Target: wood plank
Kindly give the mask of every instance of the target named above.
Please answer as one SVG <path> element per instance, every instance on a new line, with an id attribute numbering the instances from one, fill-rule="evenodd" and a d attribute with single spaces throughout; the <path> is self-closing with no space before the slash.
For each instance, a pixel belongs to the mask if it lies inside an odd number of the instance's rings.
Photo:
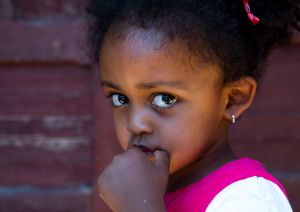
<path id="1" fill-rule="evenodd" d="M 7 94 L 5 95 L 0 93 L 1 98 L 0 101 L 0 114 L 3 115 L 26 114 L 29 115 L 42 115 L 46 114 L 51 115 L 87 115 L 91 114 L 92 108 L 92 92 L 85 93 L 79 92 L 65 92 L 41 93 L 36 93 L 27 95 L 15 93 Z"/>
<path id="2" fill-rule="evenodd" d="M 0 175 L 0 185 L 21 185 L 25 184 L 54 186 L 52 185 L 74 185 L 83 183 L 91 183 L 92 177 L 92 166 L 93 164 L 91 140 L 89 137 L 49 137 L 42 135 L 21 135 L 0 135 L 0 173 L 6 173 Z"/>
<path id="3" fill-rule="evenodd" d="M 255 158 L 266 164 L 266 166 L 272 169 L 280 169 L 289 171 L 294 170 L 300 170 L 299 163 L 294 162 L 299 160 L 300 148 L 300 128 L 299 124 L 300 120 L 300 115 L 286 114 L 284 116 L 281 114 L 248 114 L 237 121 L 238 122 L 230 128 L 230 141 L 232 147 L 238 156 L 246 156 Z"/>
<path id="4" fill-rule="evenodd" d="M 238 157 L 248 157 L 256 159 L 263 163 L 269 169 L 279 169 L 285 171 L 300 171 L 300 164 L 298 163 L 299 159 L 300 140 L 280 140 L 262 141 L 258 144 L 254 142 L 251 144 L 252 139 L 246 138 L 242 140 L 235 140 L 231 142 L 232 149 Z"/>
<path id="5" fill-rule="evenodd" d="M 12 2 L 13 1 L 7 0 L 0 0 L 0 19 L 12 19 L 14 15 L 14 8 Z"/>
<path id="6" fill-rule="evenodd" d="M 15 1 L 15 16 L 20 19 L 39 18 L 43 17 L 45 18 L 57 15 L 58 11 L 57 10 L 57 0 L 49 0 L 45 1 L 31 0 L 31 1 L 30 5 L 26 0 L 17 0 L 19 1 Z"/>
<path id="7" fill-rule="evenodd" d="M 27 66 L 2 66 L 0 69 L 0 114 L 33 114 L 35 115 L 50 114 L 72 115 L 77 114 L 83 115 L 90 114 L 92 110 L 92 98 L 93 92 L 91 72 L 85 69 L 77 67 L 58 65 L 43 66 L 43 65 L 31 65 Z"/>
<path id="8" fill-rule="evenodd" d="M 270 56 L 267 61 L 266 67 L 267 69 L 267 74 L 264 80 L 265 81 L 274 83 L 278 83 L 285 82 L 290 80 L 294 81 L 299 78 L 299 71 L 298 71 L 300 56 L 300 47 L 298 46 L 285 46 L 287 47 L 279 48 L 275 49 L 275 50 Z M 279 79 L 280 81 L 277 80 Z"/>
<path id="9" fill-rule="evenodd" d="M 27 61 L 66 61 L 73 62 L 77 64 L 88 64 L 88 60 L 80 45 L 82 46 L 85 44 L 78 44 L 83 42 L 84 20 L 72 19 L 71 20 L 59 21 L 50 23 L 46 22 L 39 23 L 33 22 L 28 22 L 5 20 L 0 21 L 0 63 L 17 63 Z M 20 34 L 23 37 L 20 39 Z"/>
<path id="10" fill-rule="evenodd" d="M 17 18 L 26 19 L 39 19 L 53 17 L 59 18 L 68 17 L 68 18 L 75 17 L 80 17 L 84 15 L 84 11 L 86 3 L 86 1 L 84 0 L 51 0 L 45 1 L 35 0 L 31 0 L 31 4 L 28 4 L 27 0 L 18 0 L 16 3 L 16 16 Z"/>
<path id="11" fill-rule="evenodd" d="M 294 112 L 292 113 L 300 112 L 300 100 L 298 92 L 298 85 L 290 83 L 292 84 L 288 85 L 266 85 L 261 88 L 261 92 L 259 92 L 254 101 L 252 106 L 249 111 L 253 112 L 257 112 L 261 113 L 266 112 L 271 112 L 275 113 L 275 112 L 284 114 L 286 112 Z"/>
<path id="12" fill-rule="evenodd" d="M 280 113 L 285 112 L 300 112 L 300 100 L 298 92 L 299 88 L 300 74 L 299 70 L 300 52 L 300 48 L 297 46 L 293 46 L 285 49 L 279 49 L 272 54 L 268 62 L 269 66 L 267 69 L 267 72 L 262 81 L 259 85 L 259 89 L 253 105 L 249 111 L 256 112 L 276 112 Z"/>
<path id="13" fill-rule="evenodd" d="M 66 187 L 48 188 L 26 187 L 0 187 L 0 211 L 3 212 L 42 212 L 40 211 L 47 212 L 87 212 L 91 212 L 91 188 L 88 186 L 80 186 L 76 187 Z"/>
<path id="14" fill-rule="evenodd" d="M 50 64 L 46 65 L 36 64 L 28 64 L 24 65 L 0 65 L 0 92 L 4 94 L 5 93 L 31 93 L 35 91 L 39 91 L 39 93 L 56 92 L 86 92 L 92 89 L 92 79 L 90 70 L 82 67 L 60 64 Z"/>
<path id="15" fill-rule="evenodd" d="M 269 141 L 276 140 L 291 140 L 300 139 L 300 124 L 300 114 L 286 113 L 281 114 L 267 113 L 256 113 L 254 114 L 248 113 L 243 116 L 237 120 L 236 124 L 232 125 L 230 130 L 230 139 L 235 140 L 241 141 L 245 139 L 250 142 L 249 144 L 259 145 Z"/>
<path id="16" fill-rule="evenodd" d="M 81 116 L 74 115 L 72 116 L 63 116 L 65 115 L 57 116 L 46 115 L 44 116 L 20 115 L 0 115 L 0 134 L 16 134 L 20 135 L 35 134 L 42 134 L 48 136 L 82 136 L 87 135 L 91 136 L 93 128 L 93 119 L 91 115 Z"/>

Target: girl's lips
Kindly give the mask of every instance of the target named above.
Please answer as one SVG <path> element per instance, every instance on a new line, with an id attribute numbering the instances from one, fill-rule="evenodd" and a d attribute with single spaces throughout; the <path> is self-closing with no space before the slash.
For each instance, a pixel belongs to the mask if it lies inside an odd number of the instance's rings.
<path id="1" fill-rule="evenodd" d="M 152 149 L 144 146 L 138 146 L 138 148 L 139 148 L 144 152 L 154 152 L 155 150 L 156 149 Z"/>
<path id="2" fill-rule="evenodd" d="M 146 156 L 150 158 L 154 158 L 154 153 L 156 150 L 160 150 L 157 148 L 151 148 L 146 146 L 140 145 L 133 145 L 136 147 L 140 149 Z"/>

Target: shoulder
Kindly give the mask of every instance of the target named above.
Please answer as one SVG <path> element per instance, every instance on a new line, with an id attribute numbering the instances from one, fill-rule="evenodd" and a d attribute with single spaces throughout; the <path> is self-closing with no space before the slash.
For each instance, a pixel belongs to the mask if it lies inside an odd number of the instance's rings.
<path id="1" fill-rule="evenodd" d="M 241 180 L 235 182 L 226 187 L 220 192 L 218 193 L 207 207 L 206 212 L 214 212 L 239 211 L 248 212 L 252 211 L 263 212 L 263 211 L 286 212 L 292 211 L 291 207 L 285 195 L 279 187 L 278 185 L 262 177 L 258 177 L 254 176 Z"/>

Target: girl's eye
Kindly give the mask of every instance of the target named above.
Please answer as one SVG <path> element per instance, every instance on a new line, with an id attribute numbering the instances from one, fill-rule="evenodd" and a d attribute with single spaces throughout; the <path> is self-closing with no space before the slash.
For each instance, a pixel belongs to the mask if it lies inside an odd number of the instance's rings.
<path id="1" fill-rule="evenodd" d="M 160 108 L 168 108 L 170 107 L 177 102 L 177 98 L 171 95 L 167 94 L 158 94 L 160 95 L 156 95 L 153 99 L 152 104 Z"/>
<path id="2" fill-rule="evenodd" d="M 113 94 L 112 96 L 111 94 L 112 102 L 113 106 L 120 107 L 118 106 L 123 106 L 123 105 L 128 103 L 129 101 L 127 97 L 121 94 Z"/>

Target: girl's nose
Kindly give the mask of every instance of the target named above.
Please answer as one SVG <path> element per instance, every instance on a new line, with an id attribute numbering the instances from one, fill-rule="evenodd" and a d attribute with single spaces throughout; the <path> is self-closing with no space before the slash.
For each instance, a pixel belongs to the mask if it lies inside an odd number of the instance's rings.
<path id="1" fill-rule="evenodd" d="M 139 135 L 144 133 L 149 134 L 151 134 L 153 131 L 153 126 L 151 120 L 151 115 L 150 111 L 147 111 L 147 109 L 139 108 L 140 109 L 135 108 L 137 109 L 133 109 L 130 111 L 129 118 L 127 128 L 128 131 L 135 135 Z"/>

